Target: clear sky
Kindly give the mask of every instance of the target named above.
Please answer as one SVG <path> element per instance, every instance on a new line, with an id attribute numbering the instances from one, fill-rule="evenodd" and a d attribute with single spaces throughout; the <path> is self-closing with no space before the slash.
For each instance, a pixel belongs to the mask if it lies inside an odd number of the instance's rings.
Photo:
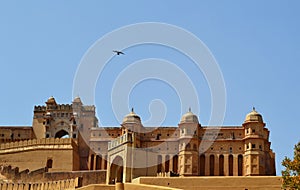
<path id="1" fill-rule="evenodd" d="M 59 103 L 70 103 L 72 99 L 73 82 L 76 71 L 82 58 L 89 48 L 102 36 L 114 30 L 127 25 L 143 22 L 159 22 L 171 24 L 182 28 L 192 33 L 205 43 L 217 61 L 222 73 L 226 87 L 226 111 L 224 125 L 241 125 L 247 113 L 251 111 L 253 105 L 262 114 L 267 127 L 271 132 L 270 139 L 272 143 L 271 147 L 276 153 L 277 172 L 279 176 L 281 169 L 281 162 L 284 156 L 293 156 L 293 147 L 300 139 L 299 125 L 297 120 L 300 116 L 300 87 L 299 83 L 300 65 L 300 1 L 259 0 L 247 1 L 182 1 L 178 4 L 173 1 L 95 1 L 12 1 L 0 1 L 0 85 L 1 89 L 0 102 L 0 125 L 31 125 L 33 106 L 37 104 L 44 104 L 48 97 L 53 95 Z M 208 125 L 211 109 L 211 101 L 209 88 L 203 74 L 198 70 L 194 68 L 192 61 L 173 49 L 157 45 L 146 45 L 132 47 L 125 50 L 126 55 L 113 57 L 99 78 L 96 86 L 95 101 L 100 124 L 106 126 L 118 126 L 120 122 L 114 114 L 111 102 L 111 90 L 118 74 L 133 62 L 148 58 L 164 59 L 173 63 L 182 69 L 193 82 L 199 97 L 200 107 L 199 119 L 202 125 Z M 162 125 L 167 126 L 176 126 L 181 116 L 180 98 L 170 84 L 157 80 L 150 79 L 135 85 L 129 96 L 129 107 L 133 106 L 144 122 L 150 117 L 149 104 L 153 99 L 161 99 L 167 109 L 166 117 Z M 184 109 L 188 109 L 191 105 L 184 105 Z"/>

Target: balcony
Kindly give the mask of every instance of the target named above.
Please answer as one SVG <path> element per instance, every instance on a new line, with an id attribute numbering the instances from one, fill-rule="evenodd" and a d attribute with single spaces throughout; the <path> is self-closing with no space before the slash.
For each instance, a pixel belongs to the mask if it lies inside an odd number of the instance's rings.
<path id="1" fill-rule="evenodd" d="M 125 133 L 125 134 L 119 137 L 115 138 L 115 139 L 110 141 L 109 143 L 108 141 L 108 150 L 110 150 L 117 147 L 121 145 L 129 142 L 130 144 L 132 141 L 132 134 L 130 133 Z"/>

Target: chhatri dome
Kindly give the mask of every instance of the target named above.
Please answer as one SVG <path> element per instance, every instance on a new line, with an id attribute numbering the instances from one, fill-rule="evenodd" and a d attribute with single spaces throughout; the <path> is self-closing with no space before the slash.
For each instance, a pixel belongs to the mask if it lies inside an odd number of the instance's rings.
<path id="1" fill-rule="evenodd" d="M 135 113 L 133 108 L 132 108 L 130 113 L 124 117 L 123 122 L 124 123 L 133 123 L 135 122 L 140 123 L 141 121 L 140 117 Z"/>
<path id="2" fill-rule="evenodd" d="M 253 107 L 253 110 L 249 113 L 247 114 L 244 122 L 246 123 L 247 122 L 259 122 L 263 123 L 263 119 L 261 114 L 258 113 L 255 109 L 255 107 Z"/>
<path id="3" fill-rule="evenodd" d="M 189 108 L 189 111 L 182 116 L 181 119 L 180 123 L 199 123 L 198 118 L 196 115 L 191 112 L 191 108 Z"/>

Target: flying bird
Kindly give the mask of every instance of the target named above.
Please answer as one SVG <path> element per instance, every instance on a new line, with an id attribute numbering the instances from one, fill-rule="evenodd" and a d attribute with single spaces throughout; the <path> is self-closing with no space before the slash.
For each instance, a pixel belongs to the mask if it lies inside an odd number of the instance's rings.
<path id="1" fill-rule="evenodd" d="M 121 51 L 115 50 L 112 51 L 118 55 L 122 55 L 120 54 L 124 55 L 126 54 Z"/>

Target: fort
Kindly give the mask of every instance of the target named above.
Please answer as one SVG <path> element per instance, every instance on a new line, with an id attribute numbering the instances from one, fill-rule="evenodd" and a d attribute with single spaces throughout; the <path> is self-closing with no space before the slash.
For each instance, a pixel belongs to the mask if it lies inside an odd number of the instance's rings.
<path id="1" fill-rule="evenodd" d="M 69 104 L 58 104 L 54 97 L 50 97 L 43 105 L 34 106 L 32 126 L 4 126 L 0 128 L 0 189 L 6 190 L 15 189 L 139 189 L 242 189 L 252 188 L 259 189 L 280 189 L 281 179 L 276 176 L 275 161 L 275 154 L 272 150 L 269 135 L 270 131 L 266 128 L 263 118 L 254 108 L 250 113 L 246 114 L 244 122 L 236 126 L 202 126 L 197 116 L 190 110 L 181 117 L 178 126 L 165 127 L 161 126 L 143 126 L 141 118 L 132 109 L 130 113 L 124 117 L 121 126 L 111 127 L 104 127 L 98 126 L 98 119 L 95 113 L 95 105 L 84 105 L 78 96 Z"/>

